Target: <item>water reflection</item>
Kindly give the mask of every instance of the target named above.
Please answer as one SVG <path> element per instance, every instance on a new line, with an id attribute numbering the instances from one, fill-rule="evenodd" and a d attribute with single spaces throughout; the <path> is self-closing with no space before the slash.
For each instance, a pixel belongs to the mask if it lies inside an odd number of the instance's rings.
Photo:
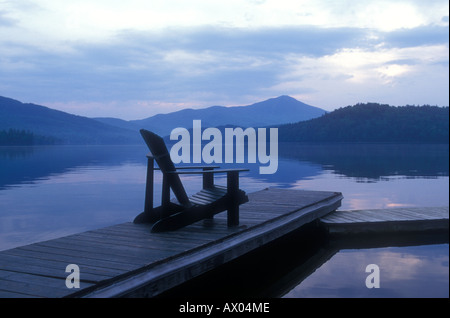
<path id="1" fill-rule="evenodd" d="M 0 147 L 0 250 L 130 221 L 143 210 L 147 147 L 143 144 L 131 146 L 70 146 Z M 427 241 L 422 237 L 403 239 L 408 242 L 399 242 L 400 237 L 386 238 L 389 243 L 365 241 L 363 245 L 359 239 L 342 240 L 329 244 L 311 233 L 305 238 L 287 236 L 284 244 L 279 245 L 266 254 L 259 255 L 252 254 L 241 261 L 248 264 L 247 270 L 241 265 L 229 264 L 231 275 L 221 275 L 227 279 L 217 284 L 224 295 L 266 297 L 369 297 L 377 295 L 379 291 L 369 290 L 364 286 L 365 266 L 372 262 L 381 266 L 383 296 L 416 297 L 415 290 L 422 290 L 421 296 L 435 295 L 448 297 L 448 237 Z M 276 187 L 343 192 L 342 209 L 379 208 L 401 206 L 448 206 L 449 145 L 340 144 L 329 145 L 288 143 L 279 145 L 279 169 L 275 175 L 258 175 L 259 165 L 247 165 L 252 171 L 242 174 L 240 181 L 241 187 L 250 193 L 268 187 Z M 201 176 L 189 176 L 183 179 L 188 193 L 198 190 L 201 185 Z M 155 201 L 157 205 L 160 195 L 161 175 L 156 173 Z M 428 282 L 437 281 L 428 291 Z M 400 246 L 421 245 L 425 247 L 391 247 Z M 213 278 L 207 278 L 208 285 L 214 284 Z M 223 177 L 218 179 L 218 183 L 226 183 Z M 242 164 L 220 166 L 243 166 Z"/>
<path id="2" fill-rule="evenodd" d="M 136 163 L 145 164 L 145 150 L 144 146 L 52 146 L 18 147 L 0 147 L 0 190 L 24 183 L 32 183 L 41 180 L 49 179 L 56 175 L 72 172 L 84 167 L 101 167 L 102 170 L 108 167 L 118 166 L 127 163 Z"/>
<path id="3" fill-rule="evenodd" d="M 331 171 L 333 174 L 351 178 L 358 182 L 373 182 L 382 180 L 392 176 L 433 178 L 449 175 L 449 144 L 441 144 L 321 144 L 279 143 L 279 165 L 278 170 L 275 174 L 267 175 L 259 175 L 259 164 L 244 164 L 252 170 L 247 176 L 271 184 L 275 184 L 281 187 L 292 187 L 300 180 L 313 178 L 320 175 L 324 171 Z M 24 183 L 30 183 L 84 167 L 110 167 L 119 166 L 126 163 L 146 164 L 145 155 L 148 151 L 145 145 L 133 145 L 129 146 L 63 146 L 19 147 L 0 147 L 0 190 L 12 186 Z M 224 166 L 242 166 L 243 164 L 229 164 Z"/>
<path id="4" fill-rule="evenodd" d="M 423 234 L 419 233 L 380 237 L 372 236 L 361 236 L 327 240 L 325 235 L 312 226 L 306 226 L 300 231 L 293 233 L 271 244 L 266 248 L 253 253 L 159 296 L 163 298 L 183 297 L 187 294 L 195 298 L 228 298 L 233 297 L 258 298 L 262 297 L 279 298 L 308 298 L 401 297 L 449 297 L 448 272 L 448 232 Z M 368 289 L 364 283 L 368 274 L 365 271 L 367 264 L 377 264 L 380 269 L 380 289 Z"/>
<path id="5" fill-rule="evenodd" d="M 322 297 L 399 297 L 403 298 L 420 297 L 449 297 L 449 291 L 448 282 L 449 278 L 448 265 L 449 260 L 448 249 L 448 232 L 436 234 L 413 234 L 380 239 L 378 238 L 367 239 L 356 237 L 333 241 L 325 248 L 311 258 L 311 262 L 316 262 L 316 269 L 308 276 L 302 275 L 299 280 L 295 282 L 294 287 L 285 293 L 282 297 L 289 298 Z M 365 270 L 368 264 L 376 264 L 380 270 L 380 288 L 366 288 L 365 281 L 369 274 Z M 302 265 L 297 270 L 301 273 Z"/>
<path id="6" fill-rule="evenodd" d="M 376 181 L 388 176 L 427 177 L 449 176 L 449 144 L 366 144 L 362 143 L 356 144 L 313 144 L 291 143 L 280 143 L 280 156 L 284 158 L 290 158 L 302 162 L 312 162 L 320 165 L 322 170 L 332 170 L 336 174 L 356 179 L 358 181 Z"/>
<path id="7" fill-rule="evenodd" d="M 50 146 L 28 147 L 0 147 L 0 250 L 132 220 L 143 210 L 147 147 L 143 144 L 127 146 Z M 403 145 L 351 144 L 327 145 L 290 143 L 279 145 L 279 169 L 274 175 L 259 175 L 259 164 L 246 164 L 252 171 L 242 174 L 240 181 L 241 187 L 249 193 L 268 187 L 276 187 L 343 192 L 344 198 L 341 209 L 381 208 L 399 206 L 436 206 L 448 205 L 448 145 Z M 195 193 L 201 186 L 201 176 L 185 176 L 183 180 L 188 193 Z M 159 203 L 161 192 L 161 175 L 156 173 L 155 204 Z M 225 176 L 216 178 L 218 183 L 226 184 Z M 243 166 L 241 163 L 222 167 Z"/>

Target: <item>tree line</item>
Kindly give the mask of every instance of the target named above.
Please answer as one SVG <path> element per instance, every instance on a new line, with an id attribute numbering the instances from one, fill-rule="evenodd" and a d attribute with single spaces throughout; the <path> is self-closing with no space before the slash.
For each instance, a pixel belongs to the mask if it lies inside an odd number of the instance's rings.
<path id="1" fill-rule="evenodd" d="M 449 143 L 449 107 L 442 107 L 426 105 L 420 106 L 392 106 L 375 103 L 359 104 L 340 108 L 316 118 L 310 120 L 278 126 L 279 130 L 279 141 L 314 142 L 390 142 Z M 11 129 L 7 130 L 0 130 L 0 145 L 24 145 L 47 144 L 58 144 L 63 142 L 55 137 L 38 135 L 28 130 Z"/>
<path id="2" fill-rule="evenodd" d="M 47 136 L 36 135 L 31 131 L 15 129 L 11 129 L 7 130 L 0 130 L 0 146 L 22 146 L 40 144 L 54 144 L 58 142 L 55 138 Z"/>
<path id="3" fill-rule="evenodd" d="M 302 122 L 279 126 L 279 135 L 280 141 L 319 142 L 416 142 L 449 143 L 449 107 L 442 107 L 426 105 L 422 106 L 392 106 L 374 103 L 366 103 L 340 108 L 317 118 Z"/>

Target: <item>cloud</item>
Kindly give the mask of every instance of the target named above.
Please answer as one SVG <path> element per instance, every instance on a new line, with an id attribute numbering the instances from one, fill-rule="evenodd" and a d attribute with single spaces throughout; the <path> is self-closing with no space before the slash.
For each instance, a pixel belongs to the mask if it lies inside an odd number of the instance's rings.
<path id="1" fill-rule="evenodd" d="M 448 26 L 429 25 L 427 26 L 421 26 L 416 28 L 410 29 L 403 29 L 397 30 L 390 32 L 381 33 L 380 36 L 384 42 L 386 46 L 393 47 L 408 47 L 439 44 L 448 43 L 449 35 L 449 30 Z"/>
<path id="2" fill-rule="evenodd" d="M 448 46 L 444 44 L 440 45 L 396 48 L 379 47 L 367 48 L 354 48 L 342 49 L 333 54 L 317 58 L 298 55 L 291 55 L 289 66 L 280 79 L 280 83 L 271 89 L 275 91 L 294 89 L 296 87 L 310 88 L 310 92 L 299 94 L 300 99 L 312 101 L 313 106 L 321 101 L 322 107 L 329 107 L 336 104 L 336 96 L 339 96 L 340 102 L 347 105 L 363 102 L 373 101 L 388 103 L 395 105 L 436 103 L 442 105 L 448 104 Z"/>
<path id="3" fill-rule="evenodd" d="M 118 1 L 72 1 L 58 2 L 42 0 L 29 11 L 24 1 L 6 1 L 5 11 L 0 11 L 0 26 L 9 29 L 0 36 L 0 94 L 28 102 L 57 105 L 60 109 L 87 116 L 112 116 L 124 113 L 129 120 L 187 107 L 201 107 L 213 105 L 243 105 L 284 94 L 296 97 L 307 103 L 330 110 L 334 108 L 367 100 L 401 104 L 411 103 L 448 104 L 448 50 L 448 12 L 448 3 L 436 0 L 424 3 L 417 1 L 282 1 L 254 1 L 206 2 L 164 1 L 158 2 L 132 1 L 125 3 Z M 393 19 L 395 24 L 381 26 Z"/>
<path id="4" fill-rule="evenodd" d="M 8 12 L 3 10 L 0 10 L 0 27 L 11 27 L 16 25 L 17 21 L 16 19 L 8 17 Z"/>
<path id="5" fill-rule="evenodd" d="M 169 99 L 178 103 L 185 102 L 188 95 L 211 96 L 202 103 L 210 102 L 216 104 L 213 95 L 229 95 L 253 94 L 262 88 L 274 85 L 275 76 L 283 67 L 286 55 L 294 52 L 307 56 L 319 56 L 333 52 L 349 41 L 354 43 L 365 35 L 361 31 L 349 29 L 336 29 L 324 30 L 320 28 L 303 27 L 301 28 L 267 28 L 255 30 L 220 28 L 169 29 L 157 32 L 122 31 L 108 43 L 90 43 L 68 42 L 65 47 L 55 49 L 10 43 L 7 50 L 3 49 L 3 63 L 8 74 L 26 81 L 21 85 L 17 85 L 17 91 L 25 89 L 30 92 L 35 91 L 37 99 L 43 100 L 45 95 L 60 101 L 72 101 L 78 99 L 96 102 L 106 97 L 115 100 L 153 99 L 158 100 Z M 26 78 L 20 77 L 21 73 L 26 74 Z"/>

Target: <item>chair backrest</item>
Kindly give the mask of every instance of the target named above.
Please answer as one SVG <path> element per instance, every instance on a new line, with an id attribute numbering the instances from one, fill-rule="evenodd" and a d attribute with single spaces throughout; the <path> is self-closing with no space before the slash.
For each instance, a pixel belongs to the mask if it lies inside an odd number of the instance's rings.
<path id="1" fill-rule="evenodd" d="M 163 139 L 161 137 L 154 133 L 144 129 L 141 129 L 140 132 L 142 136 L 163 174 L 177 170 L 170 157 L 170 154 Z M 170 186 L 176 197 L 179 202 L 183 205 L 188 206 L 191 204 L 181 181 L 178 174 L 167 174 L 166 176 Z"/>

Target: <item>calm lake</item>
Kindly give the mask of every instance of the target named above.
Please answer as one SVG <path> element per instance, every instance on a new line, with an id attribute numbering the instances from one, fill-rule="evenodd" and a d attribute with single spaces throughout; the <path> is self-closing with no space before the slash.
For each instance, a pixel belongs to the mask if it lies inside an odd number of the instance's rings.
<path id="1" fill-rule="evenodd" d="M 133 220 L 143 209 L 144 199 L 147 147 L 143 144 L 128 146 L 62 146 L 0 147 L 0 250 L 6 249 Z M 381 144 L 311 144 L 290 143 L 279 145 L 279 158 L 278 171 L 272 175 L 259 175 L 259 164 L 220 165 L 224 167 L 235 166 L 251 168 L 250 172 L 241 174 L 240 185 L 245 191 L 252 192 L 271 187 L 312 190 L 338 191 L 344 194 L 341 210 L 371 209 L 399 207 L 428 207 L 449 205 L 449 145 Z M 449 297 L 449 250 L 447 238 L 409 238 L 399 245 L 397 238 L 377 243 L 345 244 L 328 247 L 314 256 L 317 260 L 313 269 L 305 270 L 298 256 L 297 243 L 293 237 L 289 242 L 290 250 L 282 257 L 278 272 L 286 272 L 246 291 L 248 296 L 284 297 L 288 298 L 309 297 Z M 380 269 L 381 286 L 377 289 L 368 289 L 365 284 L 366 275 L 365 269 L 368 264 L 377 264 Z M 201 187 L 201 176 L 182 177 L 188 193 L 193 193 Z M 155 189 L 156 205 L 160 196 L 160 186 Z M 162 183 L 157 173 L 155 182 Z M 225 183 L 225 179 L 218 178 L 218 183 Z"/>

